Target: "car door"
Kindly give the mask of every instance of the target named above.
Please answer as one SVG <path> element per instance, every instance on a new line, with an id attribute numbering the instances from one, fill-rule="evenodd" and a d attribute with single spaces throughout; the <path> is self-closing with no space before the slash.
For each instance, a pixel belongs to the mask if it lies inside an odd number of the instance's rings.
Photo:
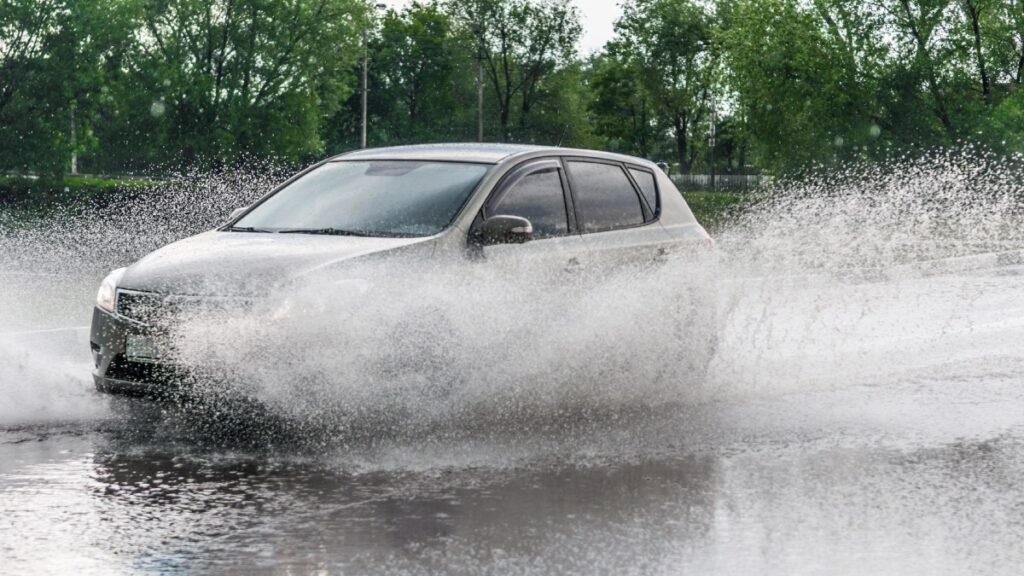
<path id="1" fill-rule="evenodd" d="M 655 177 L 649 170 L 616 162 L 586 158 L 565 158 L 565 164 L 580 231 L 588 251 L 587 266 L 599 270 L 606 267 L 610 269 L 628 266 L 644 267 L 666 260 L 676 242 L 658 222 L 660 202 Z"/>
<path id="2" fill-rule="evenodd" d="M 541 276 L 556 281 L 564 274 L 574 272 L 585 248 L 576 226 L 564 168 L 558 159 L 543 159 L 528 162 L 513 169 L 499 184 L 486 203 L 476 222 L 481 223 L 484 219 L 497 215 L 519 216 L 528 219 L 533 227 L 533 240 L 523 244 L 494 245 L 481 248 L 483 260 L 494 266 L 516 267 L 533 277 Z"/>

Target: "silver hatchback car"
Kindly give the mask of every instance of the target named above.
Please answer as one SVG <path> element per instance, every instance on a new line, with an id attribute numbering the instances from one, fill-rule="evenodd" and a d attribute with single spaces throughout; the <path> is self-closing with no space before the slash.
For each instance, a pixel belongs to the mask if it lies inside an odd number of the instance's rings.
<path id="1" fill-rule="evenodd" d="M 171 244 L 110 275 L 101 283 L 91 329 L 95 384 L 101 392 L 160 393 L 167 385 L 169 367 L 157 341 L 165 311 L 197 302 L 256 295 L 277 284 L 300 281 L 306 274 L 342 263 L 389 258 L 399 253 L 423 259 L 450 257 L 479 262 L 527 255 L 558 273 L 625 263 L 666 261 L 673 253 L 713 247 L 712 241 L 667 175 L 656 165 L 643 159 L 595 151 L 508 145 L 449 144 L 386 148 L 354 152 L 328 159 L 297 174 L 251 206 L 241 209 L 221 228 Z"/>

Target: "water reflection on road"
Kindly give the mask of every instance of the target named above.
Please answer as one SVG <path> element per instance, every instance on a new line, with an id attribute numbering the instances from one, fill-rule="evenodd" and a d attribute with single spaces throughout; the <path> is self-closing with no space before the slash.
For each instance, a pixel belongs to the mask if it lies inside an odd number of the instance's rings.
<path id="1" fill-rule="evenodd" d="M 978 384 L 918 382 L 887 390 L 867 388 L 674 411 L 641 422 L 621 423 L 571 449 L 557 440 L 517 434 L 480 441 L 374 446 L 360 452 L 300 455 L 202 449 L 182 443 L 161 429 L 172 416 L 129 404 L 113 409 L 119 417 L 96 424 L 10 430 L 0 434 L 0 554 L 12 573 L 335 573 L 649 573 L 1012 574 L 1024 559 L 1024 495 L 1017 484 L 1024 473 L 1024 427 L 1014 422 L 1024 410 L 1024 394 L 1012 380 Z M 420 451 L 421 468 L 400 467 L 409 451 Z M 631 453 L 626 435 L 645 446 L 644 453 Z M 896 423 L 890 417 L 902 411 L 912 417 Z"/>

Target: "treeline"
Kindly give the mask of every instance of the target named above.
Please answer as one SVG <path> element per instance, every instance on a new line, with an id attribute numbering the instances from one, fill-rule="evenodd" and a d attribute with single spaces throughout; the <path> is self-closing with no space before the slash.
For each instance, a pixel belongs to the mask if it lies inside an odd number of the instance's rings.
<path id="1" fill-rule="evenodd" d="M 436 0 L 393 11 L 362 0 L 6 0 L 0 3 L 0 171 L 60 174 L 70 171 L 73 157 L 80 171 L 95 173 L 153 173 L 166 166 L 227 164 L 247 156 L 303 162 L 360 146 L 363 66 L 368 63 L 368 145 L 477 140 L 481 128 L 478 103 L 482 90 L 484 140 L 604 148 L 672 162 L 683 172 L 708 170 L 713 160 L 717 172 L 787 171 L 809 165 L 873 157 L 968 141 L 1005 151 L 1024 151 L 1024 0 L 625 0 L 614 39 L 597 54 L 580 56 L 581 8 L 567 0 Z"/>

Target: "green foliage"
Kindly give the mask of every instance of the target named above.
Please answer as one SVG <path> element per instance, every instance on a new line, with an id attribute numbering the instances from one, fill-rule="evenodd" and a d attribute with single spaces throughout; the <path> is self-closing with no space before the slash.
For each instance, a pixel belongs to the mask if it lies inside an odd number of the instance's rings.
<path id="1" fill-rule="evenodd" d="M 369 46 L 369 141 L 372 146 L 428 142 L 473 141 L 478 138 L 478 71 L 484 93 L 484 132 L 486 140 L 589 146 L 601 144 L 592 135 L 586 102 L 588 95 L 581 83 L 582 70 L 575 58 L 575 46 L 580 34 L 579 16 L 567 1 L 514 2 L 454 0 L 449 2 L 413 3 L 402 11 L 391 10 L 384 15 Z M 360 141 L 361 95 L 354 92 L 327 126 L 328 149 L 333 152 L 356 148 Z"/>
<path id="2" fill-rule="evenodd" d="M 874 98 L 881 47 L 872 42 L 869 33 L 877 23 L 855 3 L 844 0 L 818 0 L 810 10 L 797 1 L 742 0 L 729 6 L 728 25 L 721 33 L 722 50 L 728 55 L 729 83 L 735 92 L 744 122 L 744 129 L 758 155 L 756 162 L 765 167 L 783 170 L 806 164 L 850 157 L 872 146 L 880 135 L 877 103 Z"/>
<path id="3" fill-rule="evenodd" d="M 607 139 L 607 146 L 614 151 L 633 154 L 643 157 L 649 157 L 659 136 L 659 131 L 655 125 L 656 108 L 645 88 L 635 63 L 619 54 L 620 50 L 613 43 L 604 54 L 594 57 L 589 64 L 589 87 L 593 94 L 590 109 L 595 121 L 595 131 Z"/>
<path id="4" fill-rule="evenodd" d="M 584 148 L 600 148 L 604 143 L 594 134 L 592 124 L 586 112 L 589 106 L 590 94 L 583 85 L 585 72 L 578 62 L 557 69 L 537 84 L 533 97 L 534 101 L 529 111 L 521 111 L 519 123 L 521 130 L 520 141 L 534 144 Z"/>
<path id="5" fill-rule="evenodd" d="M 323 145 L 319 132 L 321 119 L 331 114 L 351 88 L 351 78 L 337 72 L 349 68 L 355 49 L 358 23 L 362 20 L 362 5 L 355 0 L 328 0 L 281 2 L 258 0 L 168 0 L 144 3 L 135 33 L 136 46 L 127 65 L 136 96 L 132 111 L 138 123 L 176 143 L 186 163 L 198 159 L 229 160 L 243 153 L 296 159 L 323 154 Z"/>
<path id="6" fill-rule="evenodd" d="M 0 177 L 0 205 L 6 209 L 16 209 L 24 211 L 35 211 L 44 210 L 52 206 L 63 206 L 73 203 L 104 203 L 118 195 L 144 189 L 152 185 L 150 181 L 78 177 L 36 179 L 19 177 Z"/>
<path id="7" fill-rule="evenodd" d="M 694 192 L 684 192 L 683 196 L 697 220 L 712 233 L 728 222 L 731 217 L 750 202 L 750 196 L 725 192 Z"/>
<path id="8" fill-rule="evenodd" d="M 737 110 L 760 166 L 781 173 L 804 165 L 884 155 L 893 150 L 920 150 L 961 140 L 979 141 L 1000 150 L 1021 150 L 1012 115 L 1014 94 L 1019 91 L 1024 55 L 1024 13 L 1018 0 L 889 0 L 872 4 L 851 0 L 722 0 L 719 6 L 722 49 L 727 58 L 728 86 L 737 99 Z"/>
<path id="9" fill-rule="evenodd" d="M 700 147 L 694 142 L 701 139 L 710 120 L 709 102 L 716 85 L 717 58 L 712 43 L 713 20 L 706 5 L 689 0 L 630 0 L 623 4 L 623 16 L 616 24 L 616 38 L 607 46 L 606 55 L 593 61 L 593 88 L 595 96 L 591 111 L 595 115 L 599 132 L 621 149 L 647 156 L 653 151 L 655 139 L 672 138 L 675 150 L 675 157 L 682 172 L 689 172 Z"/>
<path id="10" fill-rule="evenodd" d="M 552 76 L 564 66 L 572 63 L 576 55 L 576 47 L 582 32 L 578 10 L 569 0 L 449 0 L 447 6 L 473 36 L 477 51 L 477 57 L 481 60 L 487 83 L 497 105 L 501 139 L 507 141 L 531 141 L 529 128 L 532 114 L 549 93 L 546 89 Z"/>
<path id="11" fill-rule="evenodd" d="M 106 63 L 114 61 L 128 30 L 121 15 L 121 2 L 100 3 L 96 0 L 5 0 L 0 8 L 0 170 L 35 171 L 58 175 L 65 167 L 73 151 L 82 152 L 95 148 L 98 143 L 93 133 L 100 90 L 107 72 Z"/>
<path id="12" fill-rule="evenodd" d="M 377 82 L 375 104 L 385 112 L 375 131 L 386 139 L 407 142 L 422 140 L 445 140 L 444 128 L 464 127 L 473 121 L 467 114 L 460 114 L 454 125 L 438 126 L 436 120 L 448 116 L 471 99 L 473 82 L 467 55 L 472 51 L 472 40 L 456 28 L 456 23 L 435 4 L 426 6 L 415 4 L 403 13 L 392 11 L 385 16 L 375 47 L 374 69 Z"/>
<path id="13" fill-rule="evenodd" d="M 460 28 L 456 20 L 437 3 L 423 4 L 415 2 L 403 11 L 390 10 L 381 19 L 379 30 L 369 45 L 370 128 L 369 141 L 376 146 L 409 143 L 454 141 L 473 139 L 476 133 L 476 82 L 473 67 L 473 42 L 468 32 Z M 362 94 L 354 92 L 328 124 L 327 134 L 328 148 L 332 153 L 359 147 Z M 352 73 L 362 73 L 354 68 Z"/>
<path id="14" fill-rule="evenodd" d="M 483 91 L 483 126 L 486 140 L 603 148 L 671 162 L 681 171 L 786 172 L 970 141 L 1004 152 L 1024 152 L 1024 2 L 1013 0 L 625 0 L 614 38 L 603 51 L 582 62 L 577 54 L 582 18 L 573 0 L 427 0 L 384 12 L 365 0 L 0 0 L 0 173 L 35 173 L 57 182 L 76 156 L 83 173 L 158 173 L 181 164 L 206 166 L 270 157 L 299 163 L 359 146 L 362 115 L 361 84 L 364 50 L 369 70 L 369 145 L 477 140 L 478 72 Z"/>

